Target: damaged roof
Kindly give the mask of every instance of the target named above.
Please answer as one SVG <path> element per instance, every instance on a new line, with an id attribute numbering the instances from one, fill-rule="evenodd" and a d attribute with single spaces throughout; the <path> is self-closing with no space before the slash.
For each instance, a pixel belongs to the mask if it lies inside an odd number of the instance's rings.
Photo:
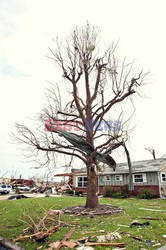
<path id="1" fill-rule="evenodd" d="M 161 159 L 150 160 L 136 161 L 132 162 L 132 171 L 133 173 L 144 172 L 156 172 L 161 171 L 165 166 L 166 168 L 166 160 L 164 157 L 163 159 L 159 158 Z M 117 173 L 129 173 L 129 170 L 127 162 L 125 163 L 118 163 L 116 167 L 116 170 L 114 171 L 111 169 L 109 169 L 106 167 L 105 171 L 101 171 L 101 174 L 112 173 L 110 174 Z"/>

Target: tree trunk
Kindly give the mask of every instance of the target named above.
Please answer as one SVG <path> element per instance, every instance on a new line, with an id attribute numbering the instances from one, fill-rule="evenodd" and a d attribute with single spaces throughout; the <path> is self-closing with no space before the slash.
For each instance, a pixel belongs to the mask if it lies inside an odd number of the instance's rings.
<path id="1" fill-rule="evenodd" d="M 130 155 L 128 150 L 124 142 L 124 147 L 127 159 L 129 170 L 129 191 L 133 191 L 134 189 L 133 179 L 132 174 L 132 165 Z"/>
<path id="2" fill-rule="evenodd" d="M 87 166 L 87 176 L 88 182 L 87 193 L 86 204 L 86 208 L 91 208 L 93 209 L 99 206 L 98 195 L 98 179 L 96 171 L 96 165 L 93 163 L 91 163 L 91 164 Z"/>

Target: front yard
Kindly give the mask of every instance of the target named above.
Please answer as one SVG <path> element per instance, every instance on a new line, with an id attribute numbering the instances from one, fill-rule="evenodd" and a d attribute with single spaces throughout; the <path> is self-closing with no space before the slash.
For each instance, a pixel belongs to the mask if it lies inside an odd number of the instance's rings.
<path id="1" fill-rule="evenodd" d="M 82 216 L 62 215 L 61 220 L 65 222 L 77 222 L 78 224 L 74 233 L 69 239 L 78 239 L 85 237 L 110 233 L 116 231 L 122 234 L 122 239 L 112 241 L 115 242 L 124 242 L 126 246 L 126 249 L 132 250 L 143 249 L 156 249 L 162 246 L 166 245 L 166 239 L 162 236 L 166 234 L 166 200 L 150 200 L 128 199 L 116 199 L 104 198 L 100 199 L 100 204 L 111 204 L 123 208 L 123 213 L 105 216 L 96 216 L 91 218 L 88 216 Z M 48 198 L 32 198 L 17 200 L 0 201 L 0 236 L 10 239 L 18 237 L 27 226 L 27 225 L 19 220 L 23 213 L 30 215 L 33 219 L 37 216 L 44 217 L 44 209 L 48 210 L 51 209 L 60 209 L 76 205 L 80 205 L 85 203 L 85 198 L 75 197 L 54 197 Z M 45 243 L 39 243 L 28 240 L 17 243 L 21 246 L 28 250 L 43 246 L 41 249 L 47 249 L 48 244 L 54 241 L 61 240 L 64 236 L 71 228 L 70 225 L 66 227 L 62 227 L 50 236 Z M 128 227 L 133 221 L 137 221 L 141 223 L 148 221 L 147 217 L 159 219 L 157 220 L 149 220 L 150 224 L 149 226 L 140 227 L 136 226 L 132 227 L 133 228 Z M 94 249 L 110 249 L 112 248 L 97 247 Z M 141 240 L 133 239 L 133 237 L 141 238 Z M 126 232 L 131 234 L 127 235 Z"/>

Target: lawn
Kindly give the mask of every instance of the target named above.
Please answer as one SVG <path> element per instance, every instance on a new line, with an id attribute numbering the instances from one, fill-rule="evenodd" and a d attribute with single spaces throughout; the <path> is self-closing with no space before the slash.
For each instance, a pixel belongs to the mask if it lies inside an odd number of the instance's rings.
<path id="1" fill-rule="evenodd" d="M 150 200 L 128 199 L 117 199 L 103 198 L 99 200 L 101 204 L 111 204 L 123 208 L 123 212 L 115 215 L 101 216 L 96 216 L 93 218 L 82 216 L 63 215 L 61 219 L 66 222 L 74 221 L 79 223 L 79 227 L 77 227 L 75 232 L 70 239 L 79 239 L 86 236 L 97 235 L 103 234 L 98 230 L 105 230 L 105 233 L 113 232 L 117 230 L 119 233 L 123 232 L 127 232 L 134 236 L 143 238 L 141 242 L 126 235 L 122 236 L 122 240 L 115 240 L 114 242 L 126 242 L 126 249 L 136 250 L 141 248 L 148 249 L 156 249 L 166 244 L 166 239 L 164 239 L 162 235 L 166 235 L 166 200 Z M 49 198 L 33 198 L 18 200 L 12 200 L 0 201 L 0 236 L 8 238 L 8 239 L 15 238 L 21 234 L 26 225 L 18 220 L 22 215 L 23 213 L 31 215 L 31 217 L 40 216 L 44 215 L 43 207 L 47 210 L 53 207 L 56 209 L 61 209 L 67 207 L 86 203 L 85 202 L 85 198 L 79 197 L 53 197 Z M 42 249 L 47 249 L 46 246 L 49 242 L 60 240 L 72 228 L 68 226 L 69 227 L 63 227 L 49 237 L 47 243 L 34 243 L 29 240 L 18 243 L 18 244 L 26 249 L 35 249 L 40 246 L 43 245 Z M 131 228 L 120 226 L 125 225 L 129 226 L 132 222 L 136 220 L 142 223 L 148 220 L 144 219 L 144 217 L 148 217 L 159 218 L 159 220 L 150 220 L 150 225 L 145 227 L 135 227 Z M 143 208 L 161 210 L 160 212 L 156 211 L 141 210 L 138 208 Z M 94 249 L 110 249 L 112 248 L 97 247 Z M 158 243 L 162 245 L 153 247 L 153 245 Z"/>

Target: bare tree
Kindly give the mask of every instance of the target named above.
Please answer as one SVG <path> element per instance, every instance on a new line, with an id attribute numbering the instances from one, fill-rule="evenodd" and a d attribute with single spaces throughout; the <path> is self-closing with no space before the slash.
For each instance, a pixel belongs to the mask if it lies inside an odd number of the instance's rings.
<path id="1" fill-rule="evenodd" d="M 27 145 L 26 151 L 30 152 L 29 157 L 35 154 L 36 162 L 39 155 L 41 165 L 45 165 L 49 164 L 55 155 L 60 154 L 61 158 L 65 155 L 78 159 L 86 166 L 88 181 L 86 207 L 94 208 L 98 206 L 98 182 L 96 166 L 97 162 L 102 162 L 115 169 L 116 165 L 115 161 L 110 155 L 112 151 L 120 146 L 127 140 L 128 134 L 127 127 L 128 129 L 128 119 L 122 119 L 125 115 L 125 108 L 127 99 L 132 108 L 132 101 L 131 96 L 137 93 L 139 94 L 139 90 L 144 81 L 145 73 L 134 70 L 133 63 L 127 63 L 125 59 L 121 61 L 116 58 L 115 54 L 116 44 L 114 43 L 107 48 L 105 52 L 101 54 L 98 47 L 100 30 L 96 27 L 90 26 L 88 22 L 85 27 L 81 28 L 76 27 L 71 35 L 64 41 L 55 40 L 55 49 L 49 49 L 50 53 L 49 58 L 53 60 L 56 66 L 60 68 L 66 85 L 66 95 L 60 83 L 48 89 L 46 96 L 48 102 L 41 115 L 42 124 L 46 120 L 45 124 L 46 132 L 39 128 L 34 134 L 26 125 L 16 124 L 17 131 L 16 136 L 18 141 Z M 112 120 L 115 113 L 117 120 Z M 45 158 L 41 161 L 40 153 Z"/>

